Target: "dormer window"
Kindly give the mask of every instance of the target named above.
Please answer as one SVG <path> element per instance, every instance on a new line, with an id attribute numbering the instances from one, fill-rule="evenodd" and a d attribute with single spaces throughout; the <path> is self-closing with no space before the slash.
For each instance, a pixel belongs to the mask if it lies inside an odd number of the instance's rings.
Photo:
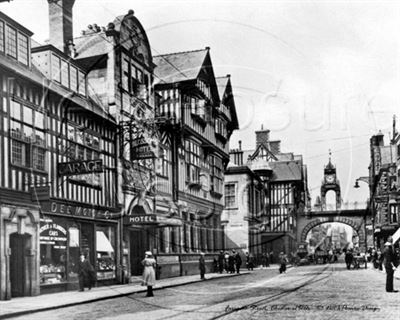
<path id="1" fill-rule="evenodd" d="M 0 11 L 0 52 L 8 57 L 13 59 L 26 66 L 30 66 L 30 36 L 33 34 L 27 29 L 26 29 Z"/>
<path id="2" fill-rule="evenodd" d="M 0 52 L 5 52 L 8 56 L 17 60 L 25 65 L 29 65 L 29 52 L 28 54 L 29 46 L 28 37 L 21 33 L 17 31 L 18 30 L 6 24 L 2 21 L 0 21 Z"/>
<path id="3" fill-rule="evenodd" d="M 78 93 L 83 96 L 86 96 L 86 83 L 85 74 L 77 68 L 67 61 L 61 58 L 57 55 L 53 53 L 51 56 L 51 71 L 52 79 L 60 84 L 66 88 Z"/>

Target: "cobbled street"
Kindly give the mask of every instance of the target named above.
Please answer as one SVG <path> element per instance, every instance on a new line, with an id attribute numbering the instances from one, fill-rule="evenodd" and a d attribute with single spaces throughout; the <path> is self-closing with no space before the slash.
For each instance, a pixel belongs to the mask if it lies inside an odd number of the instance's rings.
<path id="1" fill-rule="evenodd" d="M 374 269 L 346 270 L 343 263 L 335 264 L 303 266 L 288 269 L 287 273 L 280 275 L 276 269 L 262 269 L 237 277 L 207 281 L 155 291 L 155 298 L 146 298 L 143 293 L 120 298 L 107 300 L 23 316 L 15 319 L 172 319 L 319 319 L 399 319 L 400 310 L 399 302 L 400 293 L 386 293 L 384 289 L 385 281 L 385 274 Z M 400 289 L 400 281 L 395 279 L 395 289 Z"/>

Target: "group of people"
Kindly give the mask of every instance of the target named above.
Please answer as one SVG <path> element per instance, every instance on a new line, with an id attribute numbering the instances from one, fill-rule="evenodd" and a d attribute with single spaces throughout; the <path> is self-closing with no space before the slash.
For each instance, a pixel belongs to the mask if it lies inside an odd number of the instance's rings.
<path id="1" fill-rule="evenodd" d="M 242 259 L 239 253 L 234 250 L 232 250 L 230 254 L 227 250 L 225 252 L 221 250 L 219 255 L 218 258 L 218 269 L 219 273 L 223 273 L 224 269 L 227 273 L 235 273 L 235 271 L 240 274 L 240 268 L 242 264 Z"/>

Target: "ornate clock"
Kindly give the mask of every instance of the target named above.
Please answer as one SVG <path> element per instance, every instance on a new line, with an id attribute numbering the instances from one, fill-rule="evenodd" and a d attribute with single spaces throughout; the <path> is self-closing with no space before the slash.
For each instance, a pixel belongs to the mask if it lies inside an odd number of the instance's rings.
<path id="1" fill-rule="evenodd" d="M 332 183 L 336 180 L 335 179 L 334 175 L 327 175 L 326 178 L 326 182 L 328 183 Z"/>

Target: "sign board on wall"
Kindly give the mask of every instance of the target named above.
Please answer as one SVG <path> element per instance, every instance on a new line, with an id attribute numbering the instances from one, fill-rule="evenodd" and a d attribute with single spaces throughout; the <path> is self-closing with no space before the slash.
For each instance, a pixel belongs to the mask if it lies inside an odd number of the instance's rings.
<path id="1" fill-rule="evenodd" d="M 64 215 L 82 217 L 86 218 L 99 219 L 109 219 L 112 215 L 109 210 L 104 210 L 96 208 L 83 206 L 75 204 L 69 203 L 65 203 L 60 201 L 52 200 L 54 201 L 41 202 L 43 212 Z"/>
<path id="2" fill-rule="evenodd" d="M 67 176 L 85 174 L 92 173 L 96 173 L 103 172 L 104 168 L 103 167 L 103 163 L 102 159 L 95 159 L 97 160 L 76 161 L 72 162 L 58 163 L 57 167 L 57 171 L 59 176 Z"/>
<path id="3" fill-rule="evenodd" d="M 40 228 L 40 244 L 44 244 L 51 245 L 55 249 L 66 249 L 67 237 L 67 230 L 63 227 L 57 224 L 53 223 L 45 223 L 47 224 L 43 224 Z"/>

